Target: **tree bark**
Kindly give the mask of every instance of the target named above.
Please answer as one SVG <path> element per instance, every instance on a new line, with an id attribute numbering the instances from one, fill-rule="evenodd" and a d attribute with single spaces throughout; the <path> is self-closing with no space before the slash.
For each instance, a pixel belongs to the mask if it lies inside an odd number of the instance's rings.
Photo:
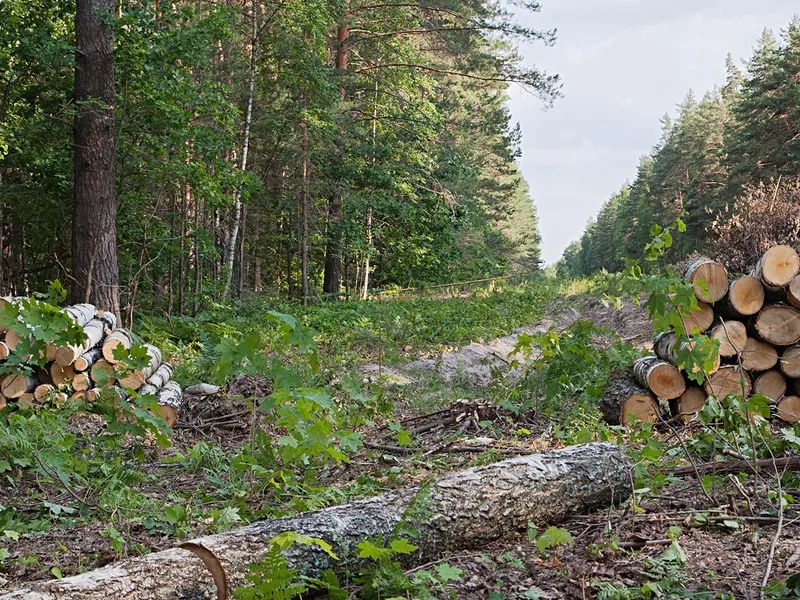
<path id="1" fill-rule="evenodd" d="M 408 562 L 422 563 L 458 549 L 482 548 L 493 541 L 510 539 L 527 530 L 529 521 L 542 526 L 560 521 L 570 514 L 608 507 L 629 498 L 631 463 L 618 447 L 605 443 L 590 443 L 536 455 L 525 456 L 449 474 L 430 484 L 422 494 L 418 486 L 331 508 L 253 524 L 243 528 L 193 541 L 194 549 L 204 549 L 219 562 L 229 581 L 228 598 L 234 588 L 243 584 L 247 565 L 263 559 L 274 536 L 291 530 L 323 539 L 333 546 L 338 562 L 314 545 L 294 545 L 284 553 L 291 567 L 300 569 L 304 575 L 320 576 L 329 568 L 341 574 L 357 572 L 367 561 L 358 558 L 357 543 L 382 537 L 385 543 L 394 538 L 399 525 L 404 522 L 420 532 L 410 541 L 419 548 L 408 557 Z M 106 566 L 98 570 L 73 577 L 37 583 L 1 596 L 0 600 L 93 600 L 103 598 L 124 598 L 128 600 L 153 600 L 165 598 L 209 599 L 218 597 L 211 577 L 199 559 L 185 549 L 176 548 Z"/>
<path id="2" fill-rule="evenodd" d="M 114 0 L 77 0 L 75 21 L 76 41 L 75 99 L 77 110 L 74 127 L 74 191 L 72 237 L 72 275 L 70 295 L 73 302 L 90 302 L 119 316 L 120 308 L 118 262 L 116 232 L 117 207 L 115 150 L 113 37 L 109 21 L 113 16 Z"/>
<path id="3" fill-rule="evenodd" d="M 726 269 L 720 264 L 708 258 L 703 257 L 688 265 L 684 273 L 684 278 L 694 284 L 694 290 L 696 297 L 700 300 L 707 302 L 716 302 L 720 300 L 727 294 L 728 288 L 728 277 Z M 703 289 L 705 286 L 705 294 Z"/>
<path id="4" fill-rule="evenodd" d="M 612 371 L 602 398 L 600 408 L 604 418 L 609 424 L 627 426 L 634 418 L 642 422 L 655 423 L 658 419 L 659 409 L 656 401 L 647 390 L 639 387 L 636 383 L 632 368 Z"/>
<path id="5" fill-rule="evenodd" d="M 649 356 L 638 359 L 635 363 L 633 368 L 636 381 L 642 386 L 661 398 L 668 400 L 676 398 L 683 394 L 686 388 L 685 382 L 681 373 L 675 366 L 655 356 Z"/>

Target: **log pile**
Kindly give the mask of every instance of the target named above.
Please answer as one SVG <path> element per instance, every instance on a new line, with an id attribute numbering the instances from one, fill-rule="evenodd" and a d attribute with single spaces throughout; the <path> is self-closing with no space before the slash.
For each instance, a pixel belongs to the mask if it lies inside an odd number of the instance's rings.
<path id="1" fill-rule="evenodd" d="M 181 387 L 172 380 L 173 370 L 171 365 L 163 362 L 162 353 L 156 346 L 145 344 L 150 362 L 142 369 L 126 372 L 114 352 L 119 346 L 129 350 L 135 342 L 131 333 L 118 325 L 116 315 L 98 309 L 90 304 L 79 304 L 62 309 L 64 313 L 83 330 L 85 338 L 81 344 L 60 346 L 50 343 L 46 349 L 47 363 L 43 369 L 32 365 L 31 373 L 14 373 L 0 377 L 0 409 L 11 402 L 30 403 L 42 403 L 53 400 L 64 402 L 70 399 L 96 400 L 103 388 L 114 388 L 120 397 L 126 397 L 130 391 L 156 396 L 164 420 L 171 426 L 176 423 L 182 397 Z M 0 362 L 15 354 L 21 342 L 20 336 L 12 329 L 4 330 L 0 325 Z M 2 297 L 0 304 L 20 302 L 20 298 Z M 19 356 L 24 362 L 31 357 Z"/>
<path id="2" fill-rule="evenodd" d="M 686 337 L 674 331 L 660 334 L 655 338 L 652 355 L 640 359 L 630 368 L 612 373 L 600 406 L 608 423 L 626 425 L 633 421 L 656 422 L 662 412 L 670 412 L 672 417 L 690 420 L 711 396 L 723 399 L 729 395 L 747 396 L 760 394 L 771 400 L 775 417 L 791 423 L 800 421 L 800 257 L 794 248 L 778 244 L 767 250 L 749 274 L 731 279 L 724 266 L 708 258 L 700 258 L 684 268 L 683 277 L 693 285 L 699 309 L 681 315 Z M 698 332 L 719 340 L 719 354 L 701 387 L 692 382 L 678 367 L 680 352 L 693 344 L 685 338 Z"/>

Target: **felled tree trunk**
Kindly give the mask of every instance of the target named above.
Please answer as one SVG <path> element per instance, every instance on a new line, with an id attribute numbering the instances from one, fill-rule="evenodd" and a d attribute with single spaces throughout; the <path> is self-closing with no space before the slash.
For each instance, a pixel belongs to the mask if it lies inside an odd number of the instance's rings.
<path id="1" fill-rule="evenodd" d="M 786 396 L 777 402 L 776 407 L 776 415 L 785 422 L 794 423 L 800 422 L 800 397 L 792 395 L 793 396 Z"/>
<path id="2" fill-rule="evenodd" d="M 658 419 L 658 404 L 647 390 L 638 386 L 633 375 L 632 369 L 620 369 L 611 374 L 601 402 L 600 408 L 604 418 L 609 424 L 626 426 L 636 419 L 642 422 L 655 423 Z"/>
<path id="3" fill-rule="evenodd" d="M 778 363 L 778 352 L 774 347 L 766 343 L 753 338 L 748 338 L 742 351 L 741 356 L 741 363 L 743 368 L 749 371 L 763 371 L 771 369 Z"/>
<path id="4" fill-rule="evenodd" d="M 655 356 L 649 356 L 638 359 L 634 365 L 634 375 L 637 382 L 657 396 L 668 400 L 679 397 L 685 390 L 685 382 L 681 373 L 675 366 Z"/>
<path id="5" fill-rule="evenodd" d="M 766 290 L 776 293 L 792 281 L 800 269 L 800 258 L 795 250 L 789 246 L 777 245 L 766 251 L 750 274 L 760 280 Z"/>
<path id="6" fill-rule="evenodd" d="M 752 382 L 748 373 L 742 369 L 735 365 L 721 367 L 717 372 L 711 375 L 704 383 L 704 389 L 709 396 L 713 395 L 720 399 L 730 395 L 736 395 L 745 397 L 749 395 L 752 387 Z"/>
<path id="7" fill-rule="evenodd" d="M 114 352 L 117 347 L 121 345 L 126 349 L 130 349 L 133 345 L 133 339 L 130 333 L 126 329 L 118 328 L 112 331 L 108 336 L 103 343 L 102 351 L 104 359 L 111 364 L 115 364 L 119 361 L 114 356 Z"/>
<path id="8" fill-rule="evenodd" d="M 734 320 L 731 320 L 723 322 L 711 330 L 710 336 L 720 341 L 719 355 L 723 357 L 730 357 L 735 356 L 743 350 L 748 339 L 747 333 L 747 329 L 744 323 Z"/>
<path id="9" fill-rule="evenodd" d="M 758 375 L 754 381 L 752 390 L 754 394 L 760 394 L 774 401 L 778 401 L 786 394 L 788 387 L 788 383 L 785 376 L 779 371 L 775 370 L 770 370 Z"/>
<path id="10" fill-rule="evenodd" d="M 760 338 L 776 346 L 787 346 L 795 344 L 800 341 L 800 311 L 792 306 L 774 305 L 763 308 L 756 319 L 754 327 Z"/>
<path id="11" fill-rule="evenodd" d="M 721 311 L 731 317 L 739 319 L 745 317 L 754 315 L 758 313 L 764 305 L 765 297 L 764 288 L 759 279 L 751 276 L 744 276 L 736 279 L 730 283 L 728 294 L 719 304 Z"/>
<path id="12" fill-rule="evenodd" d="M 157 395 L 157 401 L 161 410 L 161 414 L 167 424 L 171 427 L 175 425 L 177 421 L 182 402 L 182 391 L 180 386 L 174 381 L 167 381 Z"/>
<path id="13" fill-rule="evenodd" d="M 630 496 L 630 462 L 618 447 L 603 443 L 591 443 L 455 472 L 435 481 L 422 494 L 416 486 L 333 508 L 257 523 L 230 532 L 193 540 L 194 548 L 204 548 L 217 558 L 228 579 L 228 598 L 235 587 L 243 584 L 247 565 L 263 559 L 273 537 L 282 532 L 293 531 L 321 538 L 331 544 L 340 561 L 335 560 L 315 545 L 294 545 L 285 554 L 291 567 L 300 569 L 304 575 L 319 576 L 329 568 L 341 574 L 358 572 L 361 565 L 356 544 L 381 537 L 386 542 L 394 538 L 398 525 L 405 521 L 420 533 L 410 541 L 419 548 L 407 559 L 420 564 L 457 549 L 481 548 L 494 541 L 512 538 L 527 529 L 529 521 L 541 525 L 555 523 L 576 512 L 584 512 L 618 503 Z M 164 598 L 187 598 L 207 600 L 217 597 L 211 576 L 199 559 L 185 549 L 173 549 L 114 564 L 74 577 L 31 584 L 28 588 L 0 595 L 0 600 L 91 600 L 122 597 L 126 600 L 160 600 Z"/>
<path id="14" fill-rule="evenodd" d="M 149 360 L 149 363 L 141 370 L 137 369 L 119 378 L 119 382 L 122 386 L 136 390 L 143 386 L 148 378 L 155 372 L 161 363 L 163 358 L 160 349 L 153 345 L 145 344 Z"/>
<path id="15" fill-rule="evenodd" d="M 796 379 L 800 377 L 800 345 L 795 345 L 785 350 L 782 355 L 780 361 L 780 367 L 786 376 Z"/>
<path id="16" fill-rule="evenodd" d="M 694 290 L 696 297 L 700 300 L 707 302 L 717 302 L 725 296 L 728 290 L 728 277 L 726 269 L 720 264 L 708 258 L 703 257 L 688 265 L 683 276 L 694 285 Z"/>
<path id="17" fill-rule="evenodd" d="M 683 394 L 679 397 L 669 401 L 671 413 L 674 417 L 680 416 L 684 422 L 688 422 L 698 413 L 705 403 L 707 399 L 707 395 L 701 387 L 694 385 L 688 385 Z"/>

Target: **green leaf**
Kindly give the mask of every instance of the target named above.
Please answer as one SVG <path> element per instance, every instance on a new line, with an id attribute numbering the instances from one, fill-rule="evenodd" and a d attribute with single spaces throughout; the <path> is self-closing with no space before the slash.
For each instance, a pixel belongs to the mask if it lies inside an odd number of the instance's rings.
<path id="1" fill-rule="evenodd" d="M 410 554 L 419 548 L 412 544 L 407 540 L 403 538 L 399 538 L 391 541 L 390 546 L 393 552 L 400 554 Z"/>
<path id="2" fill-rule="evenodd" d="M 369 541 L 366 540 L 361 542 L 357 545 L 359 552 L 358 556 L 361 558 L 367 558 L 377 562 L 384 558 L 392 555 L 392 550 L 387 548 L 383 548 L 376 545 Z"/>
<path id="3" fill-rule="evenodd" d="M 50 571 L 55 578 L 58 579 L 62 579 L 63 577 L 61 570 L 57 567 L 52 567 Z"/>
<path id="4" fill-rule="evenodd" d="M 19 532 L 12 530 L 5 530 L 3 535 L 7 538 L 14 540 L 19 540 L 20 535 Z"/>
<path id="5" fill-rule="evenodd" d="M 442 582 L 447 582 L 460 580 L 463 574 L 462 570 L 446 563 L 442 563 L 434 567 L 437 573 L 439 578 Z"/>

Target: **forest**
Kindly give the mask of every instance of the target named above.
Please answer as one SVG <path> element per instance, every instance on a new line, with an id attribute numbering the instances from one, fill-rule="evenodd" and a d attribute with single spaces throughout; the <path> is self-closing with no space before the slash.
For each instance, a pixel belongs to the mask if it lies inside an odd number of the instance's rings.
<path id="1" fill-rule="evenodd" d="M 554 268 L 544 268 L 535 205 L 520 166 L 522 138 L 508 108 L 511 85 L 525 89 L 530 107 L 551 107 L 566 94 L 561 77 L 531 64 L 524 49 L 553 50 L 558 32 L 520 25 L 541 22 L 536 0 L 275 0 L 0 0 L 0 600 L 303 600 L 432 600 L 651 599 L 766 600 L 800 598 L 800 182 L 796 173 L 800 95 L 800 19 L 776 37 L 766 30 L 744 70 L 728 58 L 728 81 L 698 102 L 690 93 L 674 120 L 665 116 L 662 139 Z"/>
<path id="2" fill-rule="evenodd" d="M 685 212 L 687 234 L 677 240 L 668 257 L 675 262 L 695 252 L 708 253 L 726 262 L 736 272 L 743 272 L 772 242 L 796 245 L 800 234 L 800 192 L 797 168 L 800 145 L 797 127 L 799 106 L 796 79 L 800 64 L 800 21 L 794 18 L 778 36 L 765 29 L 744 69 L 740 69 L 729 54 L 726 60 L 727 78 L 723 85 L 708 92 L 700 99 L 691 90 L 677 109 L 677 116 L 664 115 L 662 136 L 650 154 L 641 158 L 635 179 L 613 194 L 588 224 L 581 238 L 568 246 L 557 269 L 561 275 L 585 276 L 603 270 L 613 272 L 625 267 L 627 259 L 638 257 L 654 226 L 670 222 Z"/>

